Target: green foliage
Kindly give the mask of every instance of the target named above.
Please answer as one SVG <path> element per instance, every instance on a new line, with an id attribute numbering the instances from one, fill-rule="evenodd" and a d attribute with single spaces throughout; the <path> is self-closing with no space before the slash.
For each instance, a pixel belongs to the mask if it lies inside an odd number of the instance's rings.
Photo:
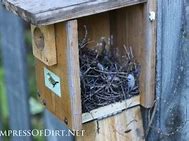
<path id="1" fill-rule="evenodd" d="M 26 30 L 25 33 L 25 42 L 27 46 L 31 47 L 32 45 L 32 41 L 31 34 L 30 30 Z"/>
<path id="2" fill-rule="evenodd" d="M 2 66 L 2 59 L 1 44 L 1 33 L 0 35 L 0 108 L 1 112 L 0 113 L 2 114 L 1 118 L 5 120 L 6 119 L 8 118 L 8 110 L 7 101 L 5 89 L 4 74 L 4 70 Z"/>
<path id="3" fill-rule="evenodd" d="M 0 106 L 2 109 L 2 115 L 3 119 L 6 119 L 8 116 L 8 111 L 7 100 L 5 90 L 4 75 L 4 71 L 2 67 L 0 67 Z"/>

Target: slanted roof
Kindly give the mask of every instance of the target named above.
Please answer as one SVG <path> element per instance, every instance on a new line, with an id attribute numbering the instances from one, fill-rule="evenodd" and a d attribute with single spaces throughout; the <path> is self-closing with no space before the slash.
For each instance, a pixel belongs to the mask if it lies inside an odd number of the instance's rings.
<path id="1" fill-rule="evenodd" d="M 51 24 L 76 18 L 90 15 L 107 11 L 136 4 L 143 3 L 147 1 L 148 0 L 2 0 L 3 3 L 8 10 L 18 15 L 27 21 L 37 25 L 44 25 Z"/>

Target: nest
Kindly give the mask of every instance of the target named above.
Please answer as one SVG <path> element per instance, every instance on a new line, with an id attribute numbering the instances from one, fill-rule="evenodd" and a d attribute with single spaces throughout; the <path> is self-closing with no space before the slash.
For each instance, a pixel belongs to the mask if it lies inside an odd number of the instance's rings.
<path id="1" fill-rule="evenodd" d="M 123 46 L 125 54 L 120 57 L 116 48 L 112 47 L 110 48 L 105 38 L 103 36 L 93 49 L 87 48 L 90 43 L 88 39 L 88 33 L 85 25 L 85 35 L 83 39 L 79 43 L 80 70 L 81 86 L 82 109 L 82 113 L 89 112 L 94 109 L 108 105 L 113 103 L 122 101 L 130 98 L 134 96 L 139 94 L 139 85 L 138 80 L 140 72 L 140 67 L 135 58 L 132 51 L 132 47 L 128 48 L 124 45 Z"/>

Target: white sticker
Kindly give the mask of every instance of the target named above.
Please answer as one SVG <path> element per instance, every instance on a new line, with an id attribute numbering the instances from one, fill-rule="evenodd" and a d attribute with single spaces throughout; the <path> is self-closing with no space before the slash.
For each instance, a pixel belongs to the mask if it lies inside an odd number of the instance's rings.
<path id="1" fill-rule="evenodd" d="M 61 87 L 59 86 L 61 86 L 60 82 L 60 78 L 55 74 L 46 68 L 44 68 L 44 74 L 45 82 L 45 86 L 55 93 L 57 96 L 61 97 Z"/>

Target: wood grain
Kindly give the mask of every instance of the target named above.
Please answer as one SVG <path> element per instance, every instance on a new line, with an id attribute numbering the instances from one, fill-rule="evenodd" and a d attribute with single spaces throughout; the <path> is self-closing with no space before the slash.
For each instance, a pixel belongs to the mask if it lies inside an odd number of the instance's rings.
<path id="1" fill-rule="evenodd" d="M 149 23 L 150 22 L 148 18 L 148 9 L 146 8 L 146 4 L 139 4 L 141 5 L 137 5 L 129 7 L 114 11 L 111 12 L 110 24 L 111 30 L 110 29 L 111 35 L 113 39 L 112 48 L 114 47 L 118 48 L 118 53 L 120 57 L 125 53 L 123 46 L 124 44 L 128 47 L 132 47 L 133 53 L 137 61 L 141 67 L 139 82 L 141 98 L 141 104 L 145 107 L 150 108 L 153 104 L 154 97 L 155 91 L 155 62 L 156 58 L 155 57 L 156 41 L 155 22 Z"/>
<path id="2" fill-rule="evenodd" d="M 8 10 L 18 15 L 24 19 L 25 20 L 33 24 L 38 25 L 44 25 L 51 24 L 72 19 L 81 17 L 95 14 L 100 13 L 107 11 L 124 7 L 137 4 L 146 2 L 148 0 L 118 0 L 114 1 L 110 0 L 102 1 L 104 0 L 92 0 L 94 1 L 88 0 L 76 0 L 78 1 L 72 0 L 67 1 L 57 0 L 55 2 L 52 0 L 47 0 L 49 1 L 43 0 L 30 0 L 29 2 L 24 0 L 2 0 L 3 3 Z"/>
<path id="3" fill-rule="evenodd" d="M 98 108 L 93 110 L 88 113 L 83 113 L 82 116 L 82 123 L 84 123 L 94 120 L 105 117 L 110 116 L 113 114 L 118 113 L 119 113 L 124 110 L 127 109 L 134 107 L 138 105 L 140 105 L 140 96 L 135 96 L 131 98 L 124 101 L 118 102 L 102 107 Z"/>
<path id="4" fill-rule="evenodd" d="M 144 134 L 142 120 L 140 108 L 139 106 L 132 108 L 125 111 L 119 114 L 112 117 L 107 118 L 102 120 L 90 122 L 83 125 L 83 128 L 85 131 L 84 137 L 77 137 L 77 141 L 128 141 L 144 141 L 143 136 L 144 138 Z"/>
<path id="5" fill-rule="evenodd" d="M 146 38 L 145 43 L 146 51 L 145 49 L 146 54 L 144 59 L 145 59 L 146 64 L 145 77 L 145 85 L 143 89 L 145 90 L 145 93 L 142 93 L 141 100 L 141 105 L 142 105 L 147 108 L 149 108 L 153 106 L 155 98 L 156 76 L 156 55 L 157 37 L 157 29 L 156 25 L 157 19 L 153 20 L 155 21 L 150 21 L 149 18 L 149 13 L 151 12 L 155 12 L 156 16 L 157 16 L 156 4 L 157 0 L 149 0 L 146 5 L 145 3 L 144 14 L 146 15 L 145 20 L 145 25 L 146 23 L 145 29 L 146 35 L 145 33 Z M 141 82 L 143 81 L 142 79 Z"/>
<path id="6" fill-rule="evenodd" d="M 56 49 L 55 36 L 54 25 L 51 25 L 38 27 L 31 25 L 32 41 L 33 51 L 33 55 L 37 58 L 44 63 L 49 66 L 55 65 L 57 62 L 57 57 Z"/>
<path id="7" fill-rule="evenodd" d="M 82 115 L 81 106 L 81 98 L 80 79 L 80 73 L 79 58 L 78 39 L 78 25 L 77 20 L 72 20 L 74 21 L 68 21 L 66 25 L 67 33 L 67 54 L 68 72 L 69 86 L 69 90 L 71 102 L 72 120 L 73 129 L 81 129 L 82 120 L 81 113 Z"/>
<path id="8" fill-rule="evenodd" d="M 78 22 L 79 40 L 82 40 L 84 37 L 86 31 L 84 27 L 85 25 L 88 33 L 88 37 L 89 43 L 87 47 L 99 50 L 97 43 L 101 40 L 99 39 L 104 38 L 104 39 L 107 43 L 110 38 L 110 30 L 109 17 L 109 13 L 108 12 L 104 13 L 103 13 L 95 15 L 85 17 L 81 18 L 78 19 Z"/>
<path id="9" fill-rule="evenodd" d="M 50 67 L 46 65 L 37 59 L 36 60 L 36 67 L 37 83 L 40 95 L 41 95 L 40 99 L 47 104 L 46 105 L 46 106 L 48 110 L 55 114 L 58 118 L 67 123 L 68 127 L 75 130 L 81 127 L 81 114 L 80 87 L 79 66 L 78 47 L 77 43 L 78 41 L 77 36 L 78 38 L 77 31 L 77 23 L 75 20 L 73 21 L 55 24 L 55 32 L 57 52 L 57 64 L 53 66 Z M 45 86 L 44 82 L 44 78 L 43 71 L 44 67 L 45 67 L 57 75 L 61 78 L 61 89 L 62 95 L 61 97 L 57 96 Z"/>

